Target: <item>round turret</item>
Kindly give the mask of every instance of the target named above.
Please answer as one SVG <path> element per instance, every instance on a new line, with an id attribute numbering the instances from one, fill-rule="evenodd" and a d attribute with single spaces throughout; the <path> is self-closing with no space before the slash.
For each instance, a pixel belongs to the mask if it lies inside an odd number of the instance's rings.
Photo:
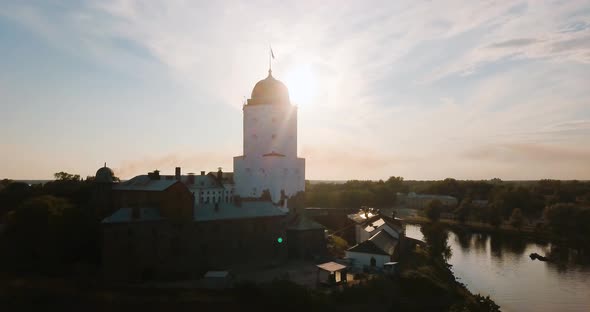
<path id="1" fill-rule="evenodd" d="M 114 181 L 114 173 L 111 168 L 106 167 L 106 162 L 104 166 L 104 167 L 99 168 L 96 173 L 95 178 L 95 182 L 100 183 L 113 183 Z"/>
<path id="2" fill-rule="evenodd" d="M 280 81 L 276 79 L 272 76 L 272 72 L 270 69 L 267 77 L 256 84 L 252 92 L 250 101 L 248 99 L 248 105 L 272 104 L 277 105 L 288 104 L 290 103 L 288 90 L 286 86 Z"/>

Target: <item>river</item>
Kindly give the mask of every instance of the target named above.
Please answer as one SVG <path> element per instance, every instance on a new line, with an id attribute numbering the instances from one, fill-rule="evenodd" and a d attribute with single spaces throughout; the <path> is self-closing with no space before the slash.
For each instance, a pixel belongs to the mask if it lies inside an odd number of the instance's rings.
<path id="1" fill-rule="evenodd" d="M 448 262 L 452 265 L 452 269 L 458 280 L 466 285 L 471 292 L 489 296 L 500 306 L 502 311 L 590 311 L 590 263 L 587 256 L 582 257 L 579 252 L 565 248 L 559 249 L 552 245 L 511 237 L 470 232 L 464 233 L 449 231 L 448 243 L 452 251 L 452 255 Z M 544 255 L 555 254 L 560 260 L 560 264 L 531 260 L 529 255 L 534 252 Z M 409 237 L 422 238 L 422 234 L 418 225 L 406 225 L 406 232 Z"/>

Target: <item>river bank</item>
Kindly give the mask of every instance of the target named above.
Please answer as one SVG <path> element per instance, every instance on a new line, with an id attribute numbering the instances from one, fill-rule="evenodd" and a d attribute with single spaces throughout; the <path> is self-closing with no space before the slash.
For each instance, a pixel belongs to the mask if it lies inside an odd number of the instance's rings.
<path id="1" fill-rule="evenodd" d="M 459 231 L 447 227 L 450 256 L 448 263 L 452 265 L 451 269 L 459 281 L 465 284 L 471 292 L 490 296 L 500 306 L 502 311 L 544 312 L 555 311 L 587 311 L 590 301 L 587 295 L 590 291 L 590 260 L 587 253 L 573 249 L 527 239 L 521 236 L 507 235 L 498 232 L 492 233 L 471 230 Z M 423 239 L 420 225 L 408 224 L 405 229 L 408 236 Z M 557 262 L 546 262 L 533 260 L 528 256 L 533 253 L 559 258 Z"/>
<path id="2" fill-rule="evenodd" d="M 542 243 L 552 243 L 574 248 L 586 248 L 590 247 L 590 239 L 587 238 L 569 239 L 562 237 L 558 237 L 546 229 L 542 228 L 537 228 L 530 226 L 524 226 L 520 229 L 515 228 L 508 224 L 504 223 L 498 227 L 494 227 L 487 223 L 470 221 L 462 223 L 456 220 L 448 219 L 440 219 L 438 222 L 453 229 L 461 231 L 473 231 L 481 233 L 494 234 L 500 234 L 512 236 L 516 236 Z M 410 216 L 403 218 L 406 223 L 420 225 L 430 223 L 431 221 L 425 217 L 417 216 Z"/>

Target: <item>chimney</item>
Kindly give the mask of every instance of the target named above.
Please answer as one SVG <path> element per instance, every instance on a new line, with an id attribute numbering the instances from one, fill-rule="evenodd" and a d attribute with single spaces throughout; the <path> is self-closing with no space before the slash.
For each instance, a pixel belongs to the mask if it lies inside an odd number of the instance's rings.
<path id="1" fill-rule="evenodd" d="M 203 176 L 205 175 L 205 171 L 201 171 L 200 173 L 202 177 Z"/>
<path id="2" fill-rule="evenodd" d="M 181 177 L 181 167 L 176 167 L 175 170 L 175 179 L 178 181 L 180 181 Z"/>
<path id="3" fill-rule="evenodd" d="M 222 168 L 220 167 L 218 167 L 217 176 L 218 181 L 221 182 L 222 182 Z"/>
<path id="4" fill-rule="evenodd" d="M 188 173 L 188 180 L 189 184 L 194 184 L 195 178 L 194 173 Z"/>
<path id="5" fill-rule="evenodd" d="M 160 180 L 160 178 L 159 171 L 157 170 L 152 171 L 154 172 L 148 172 L 148 177 L 152 180 Z"/>

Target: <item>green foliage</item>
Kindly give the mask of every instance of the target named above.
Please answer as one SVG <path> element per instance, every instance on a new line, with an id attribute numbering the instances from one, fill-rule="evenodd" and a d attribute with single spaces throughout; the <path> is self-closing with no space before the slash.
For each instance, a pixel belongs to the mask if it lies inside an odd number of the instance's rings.
<path id="1" fill-rule="evenodd" d="M 80 181 L 80 176 L 77 174 L 71 174 L 62 171 L 62 172 L 55 173 L 54 176 L 57 181 Z"/>
<path id="2" fill-rule="evenodd" d="M 460 304 L 453 305 L 449 310 L 449 312 L 500 312 L 500 306 L 495 303 L 489 296 L 483 296 L 479 294 L 475 294 L 473 300 L 466 301 Z"/>
<path id="3" fill-rule="evenodd" d="M 73 264 L 83 261 L 94 263 L 99 260 L 98 241 L 99 236 L 98 223 L 92 216 L 85 213 L 66 199 L 48 195 L 42 195 L 24 201 L 17 209 L 10 213 L 7 224 L 7 229 L 2 241 L 0 241 L 0 248 L 4 249 L 4 256 L 0 261 L 4 261 L 4 268 L 10 271 L 50 274 L 60 274 L 69 270 Z"/>
<path id="4" fill-rule="evenodd" d="M 406 293 L 419 294 L 425 296 L 441 296 L 449 291 L 448 285 L 437 276 L 435 269 L 431 266 L 423 266 L 413 270 L 406 270 L 401 276 Z"/>
<path id="5" fill-rule="evenodd" d="M 457 217 L 458 221 L 461 223 L 465 223 L 469 217 L 471 213 L 472 205 L 472 201 L 469 197 L 462 200 L 460 205 L 458 207 L 454 212 Z"/>
<path id="6" fill-rule="evenodd" d="M 305 192 L 299 192 L 289 198 L 287 202 L 288 204 L 289 209 L 290 209 L 297 212 L 303 211 L 304 208 L 305 210 L 306 204 L 306 196 Z"/>
<path id="7" fill-rule="evenodd" d="M 548 207 L 545 211 L 545 217 L 553 233 L 559 236 L 567 238 L 586 240 L 590 237 L 590 207 L 584 207 L 579 205 L 568 203 L 570 204 L 556 204 Z"/>
<path id="8" fill-rule="evenodd" d="M 345 252 L 348 248 L 349 247 L 347 241 L 340 237 L 333 234 L 329 236 L 327 240 L 327 244 L 328 252 L 335 257 L 339 258 L 344 257 L 345 253 Z"/>
<path id="9" fill-rule="evenodd" d="M 514 209 L 510 218 L 510 224 L 514 227 L 518 229 L 519 229 L 522 227 L 524 220 L 521 210 L 522 209 L 517 208 L 515 209 Z"/>
<path id="10" fill-rule="evenodd" d="M 319 207 L 346 208 L 359 208 L 362 206 L 368 206 L 380 208 L 383 207 L 394 207 L 397 192 L 407 192 L 407 187 L 401 177 L 391 177 L 386 181 L 366 181 L 352 180 L 342 184 L 330 183 L 306 184 L 306 197 L 308 206 Z"/>
<path id="11" fill-rule="evenodd" d="M 502 205 L 497 203 L 493 203 L 495 204 L 490 205 L 488 209 L 489 213 L 489 220 L 489 224 L 496 228 L 497 228 L 501 225 L 503 220 L 502 211 Z"/>
<path id="12" fill-rule="evenodd" d="M 443 209 L 443 205 L 440 200 L 436 199 L 432 201 L 431 201 L 425 211 L 426 216 L 433 222 L 435 222 L 439 221 L 441 213 L 442 213 Z"/>
<path id="13" fill-rule="evenodd" d="M 305 287 L 283 279 L 276 279 L 269 283 L 257 284 L 247 282 L 239 283 L 233 290 L 234 295 L 237 299 L 240 306 L 245 308 L 245 310 L 254 311 L 258 310 L 265 311 L 269 311 L 274 310 L 279 311 L 320 311 L 324 309 L 324 296 Z"/>
<path id="14" fill-rule="evenodd" d="M 431 223 L 422 225 L 421 230 L 425 241 L 427 245 L 428 251 L 431 259 L 442 259 L 446 260 L 450 258 L 452 254 L 452 250 L 448 244 L 448 233 L 442 224 L 438 223 Z"/>

